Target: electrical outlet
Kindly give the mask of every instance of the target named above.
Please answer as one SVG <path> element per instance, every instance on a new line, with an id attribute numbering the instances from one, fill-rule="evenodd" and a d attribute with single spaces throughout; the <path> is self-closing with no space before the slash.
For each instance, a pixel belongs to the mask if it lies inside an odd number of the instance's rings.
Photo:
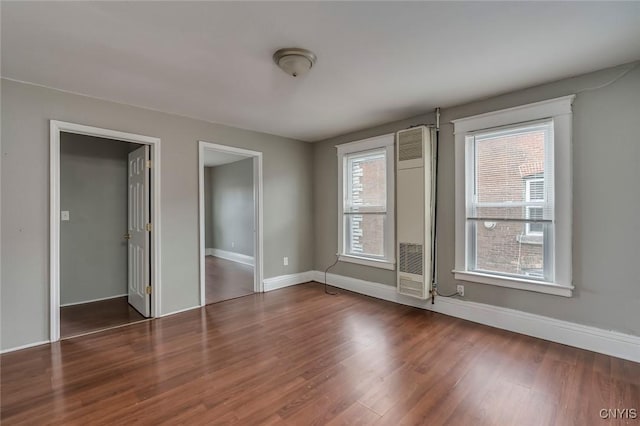
<path id="1" fill-rule="evenodd" d="M 69 211 L 61 211 L 61 216 L 60 214 L 61 221 L 68 221 L 70 220 Z"/>
<path id="2" fill-rule="evenodd" d="M 235 242 L 231 242 L 231 247 L 234 248 L 235 246 Z"/>
<path id="3" fill-rule="evenodd" d="M 464 285 L 457 285 L 457 292 L 460 296 L 464 296 Z"/>
<path id="4" fill-rule="evenodd" d="M 284 257 L 283 260 L 283 264 L 284 266 L 288 266 L 289 262 L 289 261 L 288 257 Z"/>

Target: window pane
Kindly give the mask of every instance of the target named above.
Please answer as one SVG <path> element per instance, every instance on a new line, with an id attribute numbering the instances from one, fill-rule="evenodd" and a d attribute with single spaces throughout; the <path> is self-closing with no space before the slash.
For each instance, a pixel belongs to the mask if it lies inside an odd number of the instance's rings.
<path id="1" fill-rule="evenodd" d="M 545 150 L 547 140 L 550 136 L 550 123 L 540 123 L 513 129 L 492 131 L 475 136 L 475 181 L 472 182 L 474 198 L 468 217 L 478 217 L 516 219 L 526 219 L 527 206 L 538 205 L 542 210 L 544 219 L 552 219 L 552 212 L 545 202 L 545 165 L 547 161 Z"/>
<path id="2" fill-rule="evenodd" d="M 525 124 L 518 128 L 488 130 L 472 137 L 474 158 L 471 184 L 472 196 L 468 203 L 469 255 L 469 269 L 480 272 L 514 276 L 532 279 L 553 279 L 545 276 L 546 271 L 552 271 L 551 266 L 546 264 L 544 245 L 545 236 L 553 227 L 552 189 L 549 185 L 552 166 L 552 121 L 548 122 Z"/>
<path id="3" fill-rule="evenodd" d="M 552 224 L 539 224 L 526 222 L 504 221 L 496 222 L 470 221 L 469 226 L 475 241 L 475 264 L 470 265 L 471 269 L 476 271 L 521 276 L 532 279 L 544 279 L 544 239 L 542 234 L 543 228 Z M 531 235 L 527 231 L 527 227 L 529 230 L 540 229 L 540 235 Z"/>
<path id="4" fill-rule="evenodd" d="M 543 219 L 543 209 L 540 207 L 528 207 L 528 211 L 527 218 L 530 219 L 540 220 Z M 542 234 L 544 225 L 543 223 L 529 223 L 527 227 L 527 233 L 532 234 L 530 233 Z"/>
<path id="5" fill-rule="evenodd" d="M 384 230 L 386 219 L 386 214 L 348 214 L 344 216 L 345 233 L 345 249 L 347 254 L 363 256 L 384 257 Z"/>
<path id="6" fill-rule="evenodd" d="M 347 158 L 347 163 L 346 167 L 348 176 L 345 201 L 345 212 L 386 212 L 386 151 L 375 151 L 369 153 L 352 155 Z"/>

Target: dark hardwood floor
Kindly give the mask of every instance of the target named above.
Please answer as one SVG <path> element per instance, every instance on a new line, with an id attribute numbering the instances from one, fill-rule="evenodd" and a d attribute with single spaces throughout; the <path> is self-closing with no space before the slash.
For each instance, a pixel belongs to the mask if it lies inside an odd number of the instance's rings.
<path id="1" fill-rule="evenodd" d="M 128 304 L 126 296 L 106 300 L 63 307 L 60 310 L 60 327 L 61 337 L 65 338 L 131 323 L 144 320 L 146 319 L 132 307 Z"/>
<path id="2" fill-rule="evenodd" d="M 205 256 L 205 270 L 206 274 L 205 283 L 205 296 L 206 304 L 214 303 L 248 295 L 254 293 L 254 267 L 212 256 Z"/>
<path id="3" fill-rule="evenodd" d="M 1 359 L 1 418 L 3 426 L 17 424 L 214 424 L 233 423 L 243 425 L 266 424 L 300 425 L 315 424 L 345 424 L 558 425 L 625 424 L 623 420 L 600 420 L 599 411 L 604 408 L 640 408 L 640 364 L 553 343 L 414 308 L 407 307 L 343 291 L 336 296 L 325 295 L 321 285 L 312 283 L 239 298 L 151 321 L 2 355 Z M 638 420 L 627 420 L 628 424 L 638 424 Z"/>

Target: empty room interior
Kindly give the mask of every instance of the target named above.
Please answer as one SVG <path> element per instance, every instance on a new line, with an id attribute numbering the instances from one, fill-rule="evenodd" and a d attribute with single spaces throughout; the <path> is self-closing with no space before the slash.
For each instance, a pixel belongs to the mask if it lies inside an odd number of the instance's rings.
<path id="1" fill-rule="evenodd" d="M 563 425 L 640 424 L 640 205 L 640 2 L 405 2 L 399 1 L 217 2 L 1 1 L 0 421 L 3 425 L 66 424 L 332 424 Z"/>
<path id="2" fill-rule="evenodd" d="M 204 304 L 209 304 L 244 296 L 254 293 L 255 273 L 255 225 L 254 158 L 208 148 L 203 151 L 202 187 L 203 191 L 202 197 L 204 226 L 200 239 L 205 242 L 204 264 Z"/>

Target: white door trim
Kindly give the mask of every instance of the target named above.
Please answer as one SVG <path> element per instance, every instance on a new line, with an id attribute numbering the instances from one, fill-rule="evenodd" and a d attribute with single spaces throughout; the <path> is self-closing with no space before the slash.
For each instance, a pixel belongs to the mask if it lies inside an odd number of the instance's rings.
<path id="1" fill-rule="evenodd" d="M 49 269 L 50 277 L 50 340 L 54 342 L 60 340 L 60 133 L 64 132 L 92 136 L 121 141 L 150 145 L 152 162 L 151 202 L 152 206 L 151 219 L 153 226 L 151 237 L 151 285 L 153 289 L 151 297 L 151 317 L 160 317 L 161 297 L 161 253 L 160 186 L 160 168 L 161 162 L 160 139 L 153 137 L 88 126 L 55 120 L 50 120 L 50 265 Z"/>
<path id="2" fill-rule="evenodd" d="M 254 151 L 203 141 L 199 141 L 199 221 L 200 293 L 200 306 L 206 305 L 205 290 L 205 256 L 206 252 L 205 243 L 204 184 L 204 154 L 206 150 L 235 154 L 249 158 L 253 158 L 254 186 L 254 198 L 257 202 L 254 203 L 255 212 L 254 216 L 255 222 L 254 245 L 255 249 L 254 292 L 264 292 L 263 275 L 263 197 L 262 152 Z"/>

